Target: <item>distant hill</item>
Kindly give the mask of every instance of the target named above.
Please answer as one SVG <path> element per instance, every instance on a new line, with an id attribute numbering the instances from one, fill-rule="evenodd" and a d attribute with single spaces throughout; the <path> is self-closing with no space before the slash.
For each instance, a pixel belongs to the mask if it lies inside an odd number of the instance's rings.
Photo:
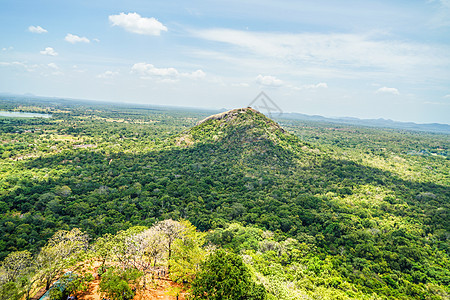
<path id="1" fill-rule="evenodd" d="M 274 119 L 302 120 L 305 121 L 312 121 L 363 126 L 398 129 L 419 131 L 450 134 L 450 125 L 437 123 L 421 124 L 410 122 L 400 122 L 382 118 L 376 119 L 362 119 L 351 117 L 346 117 L 330 118 L 317 115 L 310 115 L 299 113 L 284 113 L 280 116 Z M 227 110 L 223 108 L 219 110 L 190 107 L 181 107 L 160 105 L 116 102 L 76 99 L 54 97 L 44 97 L 38 96 L 28 93 L 20 95 L 4 92 L 0 94 L 0 100 L 14 103 L 21 102 L 26 105 L 34 103 L 37 101 L 50 105 L 68 105 L 75 104 L 88 105 L 111 106 L 122 108 L 153 110 L 178 110 L 189 111 L 193 110 L 206 113 L 223 112 Z M 7 104 L 3 103 L 4 107 Z"/>
<path id="2" fill-rule="evenodd" d="M 235 109 L 212 115 L 198 122 L 196 126 L 181 134 L 178 138 L 178 143 L 207 142 L 226 141 L 237 144 L 235 146 L 247 143 L 263 141 L 268 140 L 277 143 L 279 135 L 286 132 L 276 123 L 259 112 L 251 108 L 242 108 L 240 109 Z"/>
<path id="3" fill-rule="evenodd" d="M 450 134 L 450 125 L 446 124 L 434 123 L 424 124 L 420 124 L 412 122 L 400 122 L 382 118 L 376 119 L 362 119 L 350 117 L 333 118 L 329 118 L 318 115 L 310 115 L 298 113 L 284 113 L 279 119 L 301 120 L 308 121 L 315 121 L 354 125 L 361 126 L 379 127 L 409 130 L 421 131 Z"/>

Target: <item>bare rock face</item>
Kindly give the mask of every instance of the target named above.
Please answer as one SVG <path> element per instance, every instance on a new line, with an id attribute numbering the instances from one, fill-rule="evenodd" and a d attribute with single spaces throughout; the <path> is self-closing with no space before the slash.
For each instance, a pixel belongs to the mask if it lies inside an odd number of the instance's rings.
<path id="1" fill-rule="evenodd" d="M 236 117 L 240 114 L 245 113 L 248 111 L 251 111 L 255 113 L 261 113 L 256 110 L 252 108 L 248 107 L 246 108 L 235 109 L 224 112 L 218 114 L 212 115 L 198 122 L 197 125 L 199 125 L 207 121 L 212 120 L 220 120 L 225 119 L 225 121 L 228 121 Z"/>

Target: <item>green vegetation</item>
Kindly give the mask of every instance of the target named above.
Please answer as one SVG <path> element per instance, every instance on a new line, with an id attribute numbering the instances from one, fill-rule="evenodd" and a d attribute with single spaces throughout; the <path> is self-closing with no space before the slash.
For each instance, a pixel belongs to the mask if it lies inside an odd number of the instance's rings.
<path id="1" fill-rule="evenodd" d="M 69 296 L 77 293 L 86 291 L 88 288 L 88 284 L 93 280 L 93 276 L 89 273 L 81 275 L 78 275 L 74 273 L 63 274 L 65 275 L 58 279 L 58 283 L 54 285 L 52 289 L 49 292 L 49 296 L 50 300 L 56 300 L 65 299 Z"/>
<path id="2" fill-rule="evenodd" d="M 188 286 L 209 267 L 202 261 L 211 246 L 226 250 L 242 258 L 252 285 L 262 283 L 269 299 L 446 299 L 450 292 L 449 232 L 450 184 L 449 135 L 288 120 L 278 120 L 284 129 L 257 112 L 246 109 L 215 117 L 193 126 L 211 113 L 207 112 L 165 110 L 146 107 L 127 107 L 58 101 L 48 102 L 28 102 L 2 101 L 0 109 L 49 113 L 54 117 L 47 119 L 0 118 L 0 257 L 3 261 L 0 277 L 2 294 L 5 299 L 15 299 L 39 283 L 44 284 L 58 277 L 67 266 L 86 259 L 91 248 L 112 279 L 121 280 L 132 286 L 117 269 L 106 269 L 112 262 L 121 262 L 122 270 L 133 268 L 145 274 L 158 267 L 168 269 L 170 278 Z M 58 252 L 57 258 L 49 261 L 42 260 L 43 269 L 30 262 L 29 258 L 52 252 L 70 232 L 77 238 L 69 239 L 74 246 L 70 252 Z M 8 261 L 23 261 L 15 274 L 8 265 Z"/>
<path id="3" fill-rule="evenodd" d="M 134 293 L 129 284 L 136 284 L 137 279 L 139 279 L 143 274 L 136 269 L 130 268 L 124 270 L 112 267 L 102 274 L 102 280 L 100 284 L 100 291 L 108 298 L 114 300 L 132 299 L 134 297 Z"/>
<path id="4" fill-rule="evenodd" d="M 241 257 L 232 253 L 228 253 L 223 250 L 218 250 L 209 257 L 198 274 L 192 285 L 192 291 L 193 299 L 209 299 L 213 300 L 230 299 L 252 299 L 259 300 L 266 299 L 266 292 L 263 286 L 254 283 L 251 278 L 251 274 L 243 262 Z"/>

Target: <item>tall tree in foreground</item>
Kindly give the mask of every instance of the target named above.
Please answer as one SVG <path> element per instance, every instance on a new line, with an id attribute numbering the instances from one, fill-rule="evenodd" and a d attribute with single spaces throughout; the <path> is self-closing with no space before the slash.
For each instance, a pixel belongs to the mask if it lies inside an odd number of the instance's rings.
<path id="1" fill-rule="evenodd" d="M 170 278 L 174 281 L 179 282 L 188 283 L 192 282 L 196 275 L 200 270 L 200 266 L 206 254 L 206 250 L 201 247 L 205 244 L 205 233 L 196 231 L 196 227 L 186 220 L 183 220 L 179 222 L 184 228 L 179 239 L 176 239 L 173 244 L 173 254 L 169 261 L 171 268 Z"/>
<path id="2" fill-rule="evenodd" d="M 129 237 L 126 241 L 126 251 L 128 259 L 127 264 L 127 268 L 133 268 L 142 272 L 143 276 L 143 284 L 145 289 L 147 281 L 147 274 L 156 268 L 157 260 L 162 258 L 162 256 L 165 251 L 164 246 L 164 238 L 161 233 L 156 230 L 152 227 Z"/>
<path id="3" fill-rule="evenodd" d="M 168 252 L 168 271 L 170 274 L 171 268 L 170 261 L 171 261 L 173 246 L 174 241 L 180 238 L 185 228 L 180 222 L 170 219 L 158 222 L 155 226 L 155 229 L 161 233 L 165 238 L 165 246 Z"/>
<path id="4" fill-rule="evenodd" d="M 106 262 L 110 258 L 113 246 L 114 246 L 114 242 L 113 237 L 111 234 L 107 233 L 107 234 L 97 238 L 93 246 L 94 254 L 101 262 L 100 270 L 104 270 Z"/>
<path id="5" fill-rule="evenodd" d="M 132 286 L 136 287 L 137 284 L 142 275 L 142 272 L 138 270 L 133 268 L 123 269 L 115 267 L 110 267 L 102 276 L 101 281 L 99 286 L 102 295 L 113 300 L 119 300 L 132 299 L 135 293 L 133 290 Z"/>
<path id="6" fill-rule="evenodd" d="M 252 279 L 250 271 L 244 264 L 241 257 L 237 255 L 220 249 L 213 253 L 202 266 L 202 269 L 193 282 L 191 292 L 194 299 L 223 300 L 246 299 L 259 300 L 263 300 L 267 298 L 267 293 L 264 287 L 260 284 L 256 284 Z"/>
<path id="7" fill-rule="evenodd" d="M 5 275 L 6 281 L 15 281 L 18 276 L 23 275 L 32 264 L 32 256 L 29 251 L 25 250 L 26 251 L 18 251 L 10 253 L 5 259 L 2 264 L 1 268 Z"/>
<path id="8" fill-rule="evenodd" d="M 45 288 L 49 289 L 51 282 L 58 277 L 59 274 L 66 268 L 79 261 L 79 255 L 83 253 L 87 249 L 88 243 L 88 236 L 82 232 L 77 228 L 75 228 L 70 231 L 61 230 L 55 233 L 52 238 L 48 241 L 47 245 L 42 248 L 37 258 L 37 262 L 40 269 L 40 275 L 41 279 L 45 284 Z"/>
<path id="9" fill-rule="evenodd" d="M 26 251 L 18 251 L 10 253 L 3 262 L 0 268 L 0 299 L 19 299 L 24 293 L 27 300 L 30 298 L 30 292 L 37 278 L 35 275 L 35 266 L 34 259 L 29 251 L 25 250 Z"/>

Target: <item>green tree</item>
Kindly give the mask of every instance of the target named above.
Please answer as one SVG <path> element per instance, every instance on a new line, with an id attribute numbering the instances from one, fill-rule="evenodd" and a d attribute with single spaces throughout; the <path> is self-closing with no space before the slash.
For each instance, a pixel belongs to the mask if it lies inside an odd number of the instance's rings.
<path id="1" fill-rule="evenodd" d="M 1 268 L 5 275 L 7 281 L 15 281 L 17 277 L 24 274 L 27 270 L 27 269 L 31 267 L 32 261 L 32 257 L 30 251 L 24 250 L 26 251 L 18 251 L 10 253 L 5 259 L 2 264 Z"/>
<path id="2" fill-rule="evenodd" d="M 123 270 L 123 269 L 111 267 L 102 275 L 101 281 L 99 287 L 100 287 L 100 291 L 104 296 L 113 300 L 118 300 L 131 299 L 134 297 L 134 293 L 133 288 L 129 285 L 136 285 L 138 281 L 142 274 L 139 270 L 131 268 Z"/>
<path id="3" fill-rule="evenodd" d="M 61 230 L 55 233 L 48 243 L 41 250 L 37 258 L 37 262 L 40 269 L 40 275 L 41 279 L 45 284 L 46 289 L 49 289 L 51 283 L 61 272 L 61 271 L 79 261 L 79 255 L 83 253 L 86 249 L 88 244 L 88 236 L 82 232 L 77 228 L 75 228 L 70 231 Z"/>
<path id="4" fill-rule="evenodd" d="M 34 271 L 33 257 L 29 251 L 25 250 L 26 251 L 17 251 L 9 254 L 2 263 L 0 270 L 0 273 L 4 280 L 0 280 L 0 299 L 16 299 L 20 298 L 24 293 L 28 300 L 30 296 L 29 294 L 31 289 L 37 278 L 36 277 Z"/>
<path id="5" fill-rule="evenodd" d="M 87 290 L 89 286 L 89 282 L 90 282 L 94 279 L 91 273 L 86 273 L 83 274 L 67 273 L 58 280 L 59 284 L 50 290 L 50 300 L 56 299 L 54 300 L 66 299 L 69 295 L 73 295 Z"/>
<path id="6" fill-rule="evenodd" d="M 106 262 L 109 257 L 111 256 L 111 252 L 114 245 L 114 243 L 113 236 L 108 233 L 96 239 L 94 246 L 93 244 L 94 255 L 98 258 L 99 258 L 102 263 L 101 267 L 100 265 L 100 270 L 103 270 Z"/>
<path id="7" fill-rule="evenodd" d="M 0 299 L 3 300 L 17 300 L 21 299 L 23 294 L 21 291 L 20 286 L 14 282 L 0 282 Z"/>
<path id="8" fill-rule="evenodd" d="M 179 222 L 184 228 L 179 239 L 176 239 L 173 244 L 173 254 L 170 260 L 171 270 L 170 276 L 173 281 L 180 282 L 192 282 L 198 272 L 199 272 L 201 263 L 202 262 L 206 252 L 202 247 L 205 242 L 205 233 L 199 232 L 196 229 L 188 220 L 183 220 Z"/>
<path id="9" fill-rule="evenodd" d="M 201 270 L 195 279 L 192 284 L 191 292 L 194 299 L 222 300 L 253 299 L 266 299 L 267 296 L 265 288 L 261 285 L 254 282 L 250 272 L 243 262 L 241 257 L 237 255 L 220 249 L 213 253 L 202 266 Z"/>

